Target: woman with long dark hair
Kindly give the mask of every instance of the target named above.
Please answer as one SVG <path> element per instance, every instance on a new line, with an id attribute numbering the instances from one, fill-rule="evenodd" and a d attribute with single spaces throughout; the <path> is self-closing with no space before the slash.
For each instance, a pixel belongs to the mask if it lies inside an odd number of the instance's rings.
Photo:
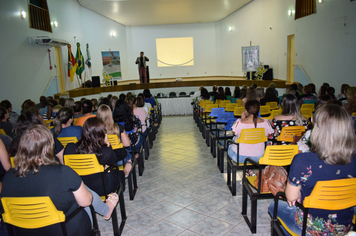
<path id="1" fill-rule="evenodd" d="M 51 131 L 55 138 L 56 137 L 77 137 L 78 141 L 80 139 L 82 132 L 82 127 L 80 126 L 73 126 L 71 125 L 73 121 L 74 117 L 74 112 L 72 108 L 64 107 L 58 111 L 56 118 L 53 121 L 54 127 Z"/>
<path id="2" fill-rule="evenodd" d="M 260 105 L 257 100 L 250 100 L 246 102 L 245 106 L 244 117 L 246 118 L 239 119 L 232 125 L 232 130 L 235 136 L 234 140 L 239 137 L 243 129 L 256 128 L 264 128 L 266 137 L 273 131 L 269 123 L 265 120 L 258 117 Z M 239 146 L 239 156 L 237 156 L 237 147 L 235 144 L 231 144 L 228 149 L 228 154 L 232 160 L 239 163 L 243 163 L 246 158 L 251 158 L 258 162 L 260 157 L 262 157 L 264 153 L 265 145 L 264 143 L 252 144 L 245 144 L 241 143 Z"/>
<path id="3" fill-rule="evenodd" d="M 260 104 L 262 105 L 266 105 L 267 102 L 277 102 L 277 104 L 279 103 L 279 99 L 276 95 L 273 89 L 274 88 L 268 87 L 266 90 L 266 92 L 264 96 L 260 99 Z"/>

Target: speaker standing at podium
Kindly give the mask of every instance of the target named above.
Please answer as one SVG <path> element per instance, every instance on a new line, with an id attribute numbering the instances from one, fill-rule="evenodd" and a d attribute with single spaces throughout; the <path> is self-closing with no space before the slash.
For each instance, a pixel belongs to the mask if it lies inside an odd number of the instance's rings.
<path id="1" fill-rule="evenodd" d="M 141 51 L 140 53 L 140 57 L 137 57 L 136 62 L 134 63 L 138 64 L 139 75 L 140 79 L 140 83 L 147 83 L 147 80 L 146 61 L 150 61 L 149 60 L 145 55 L 144 57 L 144 52 Z"/>

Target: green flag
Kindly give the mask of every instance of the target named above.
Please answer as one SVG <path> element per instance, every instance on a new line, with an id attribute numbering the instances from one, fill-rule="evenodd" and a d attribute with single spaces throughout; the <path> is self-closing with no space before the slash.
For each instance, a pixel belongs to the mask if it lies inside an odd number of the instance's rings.
<path id="1" fill-rule="evenodd" d="M 76 62 L 77 60 L 78 66 L 76 72 L 77 76 L 78 74 L 81 80 L 82 79 L 81 75 L 85 68 L 84 67 L 84 58 L 81 52 L 80 47 L 80 43 L 77 43 Z"/>

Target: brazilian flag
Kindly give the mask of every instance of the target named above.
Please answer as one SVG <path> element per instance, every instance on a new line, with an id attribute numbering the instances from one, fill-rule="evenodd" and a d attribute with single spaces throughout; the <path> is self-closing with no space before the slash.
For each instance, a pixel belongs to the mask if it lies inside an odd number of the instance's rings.
<path id="1" fill-rule="evenodd" d="M 83 67 L 85 66 L 84 63 L 84 58 L 81 52 L 80 48 L 80 44 L 78 41 L 77 45 L 76 60 L 78 64 L 77 71 L 76 69 L 76 73 L 80 78 L 81 80 L 82 78 L 81 76 L 85 68 Z"/>

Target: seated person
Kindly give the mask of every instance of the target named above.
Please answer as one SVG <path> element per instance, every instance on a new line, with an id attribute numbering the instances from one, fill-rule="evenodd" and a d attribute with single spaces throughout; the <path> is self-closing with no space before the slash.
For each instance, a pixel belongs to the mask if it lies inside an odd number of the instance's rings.
<path id="1" fill-rule="evenodd" d="M 310 152 L 299 154 L 294 157 L 290 169 L 287 185 L 285 191 L 287 202 L 279 200 L 277 216 L 282 219 L 289 229 L 293 230 L 296 234 L 301 235 L 303 216 L 303 211 L 294 205 L 296 201 L 302 204 L 306 196 L 310 195 L 316 183 L 320 181 L 351 178 L 356 176 L 355 136 L 351 122 L 351 119 L 347 112 L 338 105 L 332 104 L 326 104 L 318 109 L 314 116 L 314 127 L 311 136 L 311 147 Z M 352 221 L 354 213 L 353 207 L 348 209 L 335 211 L 331 210 L 309 209 L 307 228 L 307 235 L 345 235 L 352 227 Z M 273 215 L 274 202 L 270 206 L 269 211 Z"/>
<path id="2" fill-rule="evenodd" d="M 246 102 L 245 107 L 243 118 L 236 121 L 232 127 L 232 130 L 235 136 L 234 139 L 235 140 L 240 136 L 242 129 L 259 128 L 264 128 L 266 137 L 273 131 L 268 121 L 265 120 L 258 117 L 260 104 L 257 100 L 250 100 Z M 237 145 L 233 144 L 228 147 L 228 154 L 232 160 L 239 163 L 243 163 L 246 158 L 250 158 L 258 162 L 260 157 L 264 156 L 265 147 L 265 143 L 251 144 L 245 144 L 241 143 L 239 146 L 239 157 L 237 157 Z"/>
<path id="3" fill-rule="evenodd" d="M 79 140 L 82 134 L 82 127 L 80 126 L 73 126 L 71 125 L 73 121 L 74 112 L 72 108 L 64 107 L 58 111 L 56 118 L 53 120 L 54 128 L 51 129 L 51 133 L 56 137 L 75 137 Z"/>
<path id="4" fill-rule="evenodd" d="M 147 131 L 146 122 L 148 118 L 148 114 L 146 110 L 143 108 L 144 104 L 144 101 L 142 97 L 138 96 L 137 98 L 133 95 L 128 98 L 129 107 L 130 106 L 133 112 L 133 114 L 139 118 L 141 122 L 142 128 L 142 135 L 143 139 L 145 139 L 147 135 Z"/>
<path id="5" fill-rule="evenodd" d="M 3 100 L 2 102 L 1 100 L 0 106 L 6 107 L 4 108 L 7 109 L 9 114 L 9 120 L 12 124 L 14 128 L 16 125 L 17 118 L 20 116 L 16 113 L 17 112 L 12 111 L 12 105 L 10 101 L 8 100 Z"/>
<path id="6" fill-rule="evenodd" d="M 279 103 L 279 99 L 276 95 L 273 89 L 274 88 L 268 87 L 266 90 L 266 92 L 264 96 L 260 99 L 260 104 L 262 105 L 266 105 L 267 102 L 277 102 L 277 104 Z"/>
<path id="7" fill-rule="evenodd" d="M 307 85 L 303 87 L 303 94 L 299 96 L 299 103 L 300 107 L 306 100 L 314 100 L 315 102 L 316 98 L 312 93 L 312 87 L 309 85 Z M 319 96 L 321 95 L 320 93 Z"/>
<path id="8" fill-rule="evenodd" d="M 7 136 L 8 135 L 9 137 L 13 137 L 13 126 L 11 122 L 9 122 L 9 115 L 8 110 L 4 107 L 0 107 L 0 129 L 3 129 Z"/>
<path id="9" fill-rule="evenodd" d="M 11 168 L 11 165 L 9 157 L 5 146 L 4 144 L 0 139 L 0 193 L 1 195 L 2 183 L 5 173 Z"/>
<path id="10" fill-rule="evenodd" d="M 64 151 L 64 155 L 69 154 L 95 154 L 100 164 L 106 168 L 117 164 L 118 160 L 108 141 L 107 136 L 105 129 L 105 126 L 102 120 L 95 117 L 91 117 L 86 120 L 83 127 L 82 135 L 78 143 L 69 143 L 66 147 Z M 83 176 L 82 177 L 84 184 L 101 196 L 105 195 L 104 194 L 104 188 L 101 177 L 101 173 L 91 175 Z M 116 170 L 112 170 L 104 175 L 107 193 L 114 192 L 118 188 L 120 183 L 118 174 Z"/>
<path id="11" fill-rule="evenodd" d="M 288 94 L 283 97 L 281 104 L 282 108 L 282 114 L 277 116 L 272 119 L 271 125 L 274 132 L 269 136 L 267 145 L 277 145 L 290 144 L 289 142 L 281 141 L 277 141 L 277 138 L 280 134 L 283 127 L 294 126 L 305 126 L 305 127 L 307 131 L 308 120 L 304 117 L 301 115 L 297 98 L 293 95 L 292 94 Z"/>
<path id="12" fill-rule="evenodd" d="M 77 120 L 75 125 L 79 126 L 83 126 L 86 120 L 91 117 L 96 117 L 94 116 L 96 115 L 92 114 L 94 107 L 93 109 L 93 105 L 91 101 L 92 100 L 84 100 L 86 101 L 82 102 L 82 108 L 83 116 L 79 117 Z"/>

